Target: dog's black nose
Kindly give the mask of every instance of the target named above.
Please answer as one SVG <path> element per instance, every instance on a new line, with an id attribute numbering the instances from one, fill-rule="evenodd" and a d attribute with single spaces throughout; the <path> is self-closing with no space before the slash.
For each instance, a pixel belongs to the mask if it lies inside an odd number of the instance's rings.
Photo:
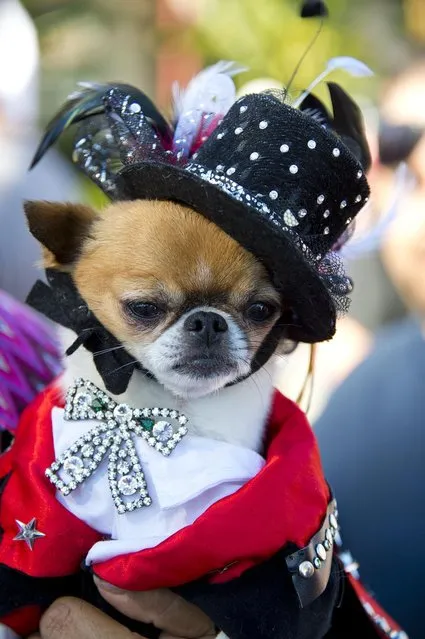
<path id="1" fill-rule="evenodd" d="M 228 325 L 224 317 L 217 313 L 204 311 L 197 311 L 188 316 L 184 323 L 184 329 L 195 337 L 199 338 L 208 346 L 221 340 L 223 336 L 228 330 Z"/>

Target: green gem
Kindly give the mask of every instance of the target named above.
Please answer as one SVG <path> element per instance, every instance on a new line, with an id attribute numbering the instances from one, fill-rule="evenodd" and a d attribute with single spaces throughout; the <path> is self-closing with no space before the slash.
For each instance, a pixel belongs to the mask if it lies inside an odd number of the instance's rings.
<path id="1" fill-rule="evenodd" d="M 96 398 L 92 401 L 91 408 L 96 412 L 103 410 L 103 403 L 97 398 Z"/>
<path id="2" fill-rule="evenodd" d="M 155 423 L 155 421 L 151 419 L 142 419 L 141 422 L 141 424 L 145 430 L 150 431 L 152 430 Z"/>

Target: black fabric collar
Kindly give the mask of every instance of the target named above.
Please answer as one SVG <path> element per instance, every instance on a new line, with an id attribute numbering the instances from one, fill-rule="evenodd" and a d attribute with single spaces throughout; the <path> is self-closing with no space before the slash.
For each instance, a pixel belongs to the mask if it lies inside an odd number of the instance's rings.
<path id="1" fill-rule="evenodd" d="M 115 395 L 119 395 L 125 392 L 135 369 L 140 369 L 138 362 L 125 350 L 119 342 L 98 320 L 78 292 L 70 274 L 61 272 L 51 269 L 46 269 L 46 275 L 49 286 L 38 280 L 28 295 L 27 303 L 36 310 L 58 324 L 75 332 L 78 337 L 65 353 L 70 356 L 82 345 L 92 353 L 95 365 L 108 391 Z"/>
<path id="2" fill-rule="evenodd" d="M 33 308 L 54 322 L 73 331 L 78 336 L 65 353 L 70 356 L 82 345 L 92 353 L 96 368 L 102 379 L 107 390 L 114 395 L 120 395 L 126 391 L 134 370 L 138 370 L 151 379 L 155 379 L 151 373 L 145 369 L 127 352 L 119 341 L 100 323 L 79 293 L 70 274 L 51 269 L 46 269 L 46 276 L 48 284 L 38 280 L 28 295 L 27 303 Z M 267 362 L 274 352 L 284 333 L 285 325 L 281 320 L 274 327 L 255 356 L 250 373 L 245 377 L 234 381 L 230 386 L 242 381 L 260 369 Z"/>

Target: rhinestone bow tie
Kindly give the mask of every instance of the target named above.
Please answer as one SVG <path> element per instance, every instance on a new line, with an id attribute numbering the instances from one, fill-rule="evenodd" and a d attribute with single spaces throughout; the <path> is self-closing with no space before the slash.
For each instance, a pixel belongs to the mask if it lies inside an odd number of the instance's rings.
<path id="1" fill-rule="evenodd" d="M 118 513 L 122 514 L 151 504 L 152 500 L 148 492 L 145 478 L 133 439 L 139 436 L 163 455 L 168 456 L 187 432 L 187 418 L 177 411 L 164 408 L 153 408 L 133 409 L 126 404 L 119 404 L 90 382 L 79 379 L 67 391 L 65 410 L 65 421 L 96 420 L 99 424 L 81 437 L 60 456 L 46 471 L 46 476 L 65 497 L 94 473 L 107 456 L 108 462 L 108 479 L 111 492 Z"/>

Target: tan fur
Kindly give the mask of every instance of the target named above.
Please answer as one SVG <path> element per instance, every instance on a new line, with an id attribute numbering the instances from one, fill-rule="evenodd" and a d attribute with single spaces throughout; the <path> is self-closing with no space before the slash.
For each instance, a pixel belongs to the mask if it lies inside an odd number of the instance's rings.
<path id="1" fill-rule="evenodd" d="M 152 341 L 169 325 L 173 323 L 181 311 L 181 307 L 189 297 L 195 295 L 207 304 L 217 297 L 221 300 L 213 305 L 237 316 L 255 293 L 263 301 L 279 302 L 279 298 L 260 262 L 220 229 L 202 216 L 185 206 L 167 201 L 128 201 L 112 204 L 100 214 L 75 205 L 77 232 L 72 234 L 69 227 L 70 205 L 53 205 L 48 209 L 45 203 L 40 203 L 41 208 L 38 214 L 33 213 L 37 203 L 32 204 L 30 226 L 36 236 L 34 218 L 43 232 L 41 242 L 49 247 L 54 243 L 46 234 L 52 221 L 52 235 L 56 237 L 61 219 L 65 225 L 63 239 L 70 238 L 73 253 L 78 255 L 74 270 L 74 276 L 78 289 L 98 318 L 122 343 L 130 344 L 134 339 Z M 121 310 L 124 299 L 151 301 L 165 300 L 168 311 L 165 320 L 144 336 L 140 326 L 131 323 Z M 267 324 L 251 328 L 249 334 L 252 350 L 256 349 L 272 326 Z M 82 238 L 81 230 L 85 223 L 91 237 Z M 63 207 L 54 221 L 52 207 Z M 56 264 L 48 254 L 48 265 Z M 40 221 L 46 216 L 45 226 Z"/>
<path id="2" fill-rule="evenodd" d="M 43 248 L 43 259 L 45 268 L 57 268 L 68 271 L 77 258 L 84 239 L 88 236 L 91 224 L 98 215 L 90 207 L 78 204 L 41 201 L 25 201 L 24 207 L 30 231 L 39 241 Z"/>

